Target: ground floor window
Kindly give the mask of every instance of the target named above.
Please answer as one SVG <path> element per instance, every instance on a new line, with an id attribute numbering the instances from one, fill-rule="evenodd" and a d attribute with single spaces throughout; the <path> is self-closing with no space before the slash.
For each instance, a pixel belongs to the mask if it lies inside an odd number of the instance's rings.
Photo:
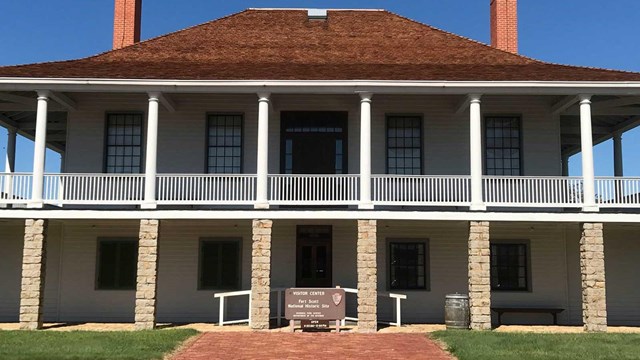
<path id="1" fill-rule="evenodd" d="M 227 289 L 227 290 L 240 288 L 240 239 L 203 239 L 200 243 L 199 285 L 199 289 L 203 290 L 216 289 Z"/>
<path id="2" fill-rule="evenodd" d="M 96 288 L 99 290 L 133 290 L 136 286 L 137 260 L 138 250 L 138 241 L 135 239 L 98 239 L 98 245 L 97 268 L 97 283 Z"/>
<path id="3" fill-rule="evenodd" d="M 526 243 L 497 243 L 491 245 L 491 262 L 490 266 L 491 274 L 491 284 L 492 290 L 505 291 L 527 291 L 529 288 L 528 274 L 529 276 L 528 263 L 528 247 Z"/>
<path id="4" fill-rule="evenodd" d="M 428 242 L 425 240 L 389 240 L 389 288 L 395 290 L 424 290 L 428 289 L 428 278 L 427 274 L 428 262 Z"/>

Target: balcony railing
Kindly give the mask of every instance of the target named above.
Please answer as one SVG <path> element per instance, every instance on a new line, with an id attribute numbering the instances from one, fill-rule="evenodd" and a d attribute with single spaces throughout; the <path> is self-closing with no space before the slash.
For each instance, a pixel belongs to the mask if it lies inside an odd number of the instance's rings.
<path id="1" fill-rule="evenodd" d="M 145 178 L 143 174 L 45 174 L 42 198 L 44 203 L 57 206 L 72 205 L 142 205 L 145 200 Z M 257 202 L 257 177 L 253 174 L 163 174 L 156 177 L 155 202 L 159 205 L 238 205 L 251 206 Z M 485 176 L 482 180 L 483 189 L 482 198 L 486 207 L 565 208 L 583 208 L 583 180 L 579 177 L 535 177 Z M 469 176 L 373 175 L 371 181 L 371 200 L 375 206 L 471 206 L 471 180 Z M 298 206 L 307 205 L 347 206 L 360 204 L 361 180 L 358 174 L 336 175 L 277 175 L 268 175 L 268 203 L 272 205 Z M 595 181 L 596 202 L 600 208 L 640 208 L 640 178 L 598 177 Z M 0 174 L 0 204 L 28 204 L 32 199 L 33 175 L 24 173 Z"/>
<path id="2" fill-rule="evenodd" d="M 372 175 L 372 200 L 374 204 L 389 205 L 452 206 L 468 206 L 470 203 L 470 176 L 423 176 L 401 175 Z"/>
<path id="3" fill-rule="evenodd" d="M 235 175 L 206 174 L 202 175 L 157 175 L 157 200 L 158 204 L 192 205 L 245 205 L 254 203 L 256 196 L 256 175 L 251 175 L 241 174 Z"/>
<path id="4" fill-rule="evenodd" d="M 636 207 L 640 207 L 640 178 L 599 177 L 596 180 L 596 198 L 597 202 L 600 207 L 624 207 L 629 208 Z"/>
<path id="5" fill-rule="evenodd" d="M 554 177 L 496 176 L 483 176 L 484 199 L 486 206 L 513 207 L 581 207 L 583 203 L 583 185 L 582 178 L 576 177 Z"/>
<path id="6" fill-rule="evenodd" d="M 359 182 L 360 180 L 358 175 L 269 175 L 269 181 L 270 203 L 276 205 L 354 205 L 358 204 L 359 198 Z"/>

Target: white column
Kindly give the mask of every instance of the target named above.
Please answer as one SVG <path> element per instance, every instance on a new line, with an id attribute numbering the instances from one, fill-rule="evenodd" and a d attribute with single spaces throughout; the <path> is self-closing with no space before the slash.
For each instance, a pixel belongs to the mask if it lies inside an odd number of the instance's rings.
<path id="1" fill-rule="evenodd" d="M 49 91 L 38 91 L 35 140 L 34 151 L 32 189 L 32 194 L 31 201 L 28 205 L 29 208 L 41 208 L 43 204 L 44 166 L 45 168 L 46 144 L 47 120 L 48 103 Z"/>
<path id="2" fill-rule="evenodd" d="M 268 137 L 269 133 L 269 103 L 270 93 L 258 93 L 258 129 L 257 152 L 257 157 L 256 202 L 254 206 L 257 209 L 269 209 L 268 196 L 268 153 L 269 141 Z"/>
<path id="3" fill-rule="evenodd" d="M 160 94 L 158 93 L 149 93 L 149 100 L 147 128 L 146 150 L 145 157 L 145 195 L 143 204 L 141 204 L 141 208 L 146 209 L 151 209 L 156 208 L 156 186 L 157 164 L 157 149 L 159 100 Z"/>
<path id="4" fill-rule="evenodd" d="M 483 200 L 483 188 L 482 183 L 483 167 L 482 136 L 481 95 L 469 95 L 470 101 L 470 164 L 471 186 L 471 203 L 470 210 L 477 211 L 487 210 Z"/>
<path id="5" fill-rule="evenodd" d="M 360 93 L 361 101 L 361 109 L 360 150 L 360 198 L 359 209 L 373 209 L 373 205 L 371 197 L 371 100 L 374 94 L 368 93 Z"/>
<path id="6" fill-rule="evenodd" d="M 5 169 L 6 178 L 4 180 L 4 187 L 3 191 L 5 195 L 8 199 L 12 198 L 12 186 L 13 180 L 11 176 L 15 171 L 15 162 L 16 144 L 17 130 L 14 128 L 7 128 L 8 133 L 7 138 Z"/>
<path id="7" fill-rule="evenodd" d="M 622 133 L 617 133 L 613 135 L 614 153 L 614 176 L 619 177 L 624 176 L 623 167 L 623 161 L 622 138 Z"/>
<path id="8" fill-rule="evenodd" d="M 591 212 L 598 211 L 595 200 L 595 184 L 594 171 L 593 148 L 592 127 L 590 95 L 581 95 L 580 100 L 580 117 L 581 139 L 582 165 L 583 187 L 583 196 L 584 198 L 583 211 L 587 211 Z"/>

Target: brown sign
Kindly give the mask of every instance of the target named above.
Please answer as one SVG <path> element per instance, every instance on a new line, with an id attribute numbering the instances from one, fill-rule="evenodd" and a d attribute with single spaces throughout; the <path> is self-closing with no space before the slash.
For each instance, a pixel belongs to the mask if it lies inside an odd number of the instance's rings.
<path id="1" fill-rule="evenodd" d="M 285 290 L 285 318 L 289 320 L 341 320 L 345 318 L 345 306 L 346 298 L 344 289 L 336 288 L 293 288 Z"/>

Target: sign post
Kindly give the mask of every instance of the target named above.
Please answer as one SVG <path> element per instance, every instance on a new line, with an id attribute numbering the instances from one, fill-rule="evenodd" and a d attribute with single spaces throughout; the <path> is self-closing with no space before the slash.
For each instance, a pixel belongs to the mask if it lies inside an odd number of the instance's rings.
<path id="1" fill-rule="evenodd" d="M 336 288 L 293 288 L 285 290 L 285 318 L 289 320 L 292 332 L 295 320 L 300 320 L 302 325 L 302 330 L 315 330 L 328 329 L 330 321 L 335 321 L 337 333 L 340 331 L 340 321 L 344 319 L 346 315 L 346 295 L 344 289 Z"/>

